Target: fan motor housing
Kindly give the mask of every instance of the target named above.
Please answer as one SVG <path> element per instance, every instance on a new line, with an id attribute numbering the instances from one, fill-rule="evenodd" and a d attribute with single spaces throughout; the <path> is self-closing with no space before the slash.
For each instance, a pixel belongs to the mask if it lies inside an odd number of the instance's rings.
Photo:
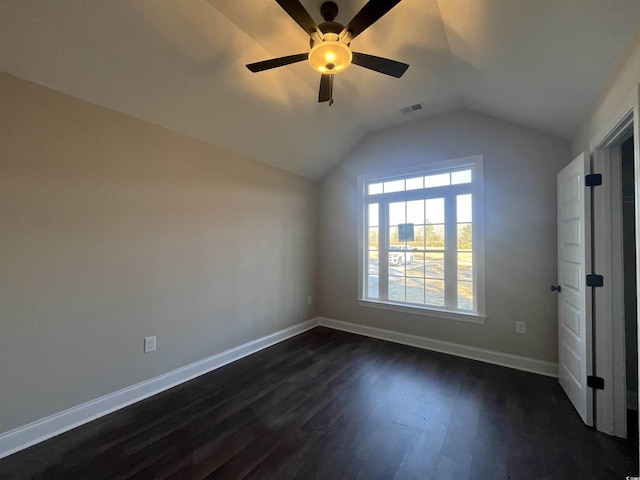
<path id="1" fill-rule="evenodd" d="M 325 40 L 338 40 L 339 34 L 343 31 L 344 27 L 342 24 L 331 21 L 327 21 L 329 22 L 324 22 L 318 25 L 318 29 L 325 35 Z M 310 46 L 313 47 L 315 42 L 312 36 L 310 39 Z"/>
<path id="2" fill-rule="evenodd" d="M 322 23 L 317 26 L 324 34 L 330 33 L 328 34 L 334 34 L 339 35 L 345 27 L 341 23 L 331 21 L 327 21 Z"/>

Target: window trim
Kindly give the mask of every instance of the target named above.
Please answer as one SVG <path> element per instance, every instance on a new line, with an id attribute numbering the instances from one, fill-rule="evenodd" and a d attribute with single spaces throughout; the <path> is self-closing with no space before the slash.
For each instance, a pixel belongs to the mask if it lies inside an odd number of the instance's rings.
<path id="1" fill-rule="evenodd" d="M 484 232 L 484 195 L 483 154 L 436 162 L 416 164 L 398 169 L 372 172 L 358 176 L 358 210 L 358 244 L 357 248 L 358 262 L 358 293 L 357 304 L 362 307 L 368 307 L 413 314 L 428 317 L 442 318 L 483 324 L 486 318 L 485 309 L 485 280 L 484 261 L 485 255 Z M 365 289 L 365 278 L 367 265 L 364 259 L 366 248 L 366 227 L 365 222 L 367 211 L 365 184 L 377 180 L 388 180 L 394 177 L 404 177 L 422 174 L 426 175 L 461 168 L 467 166 L 474 167 L 475 175 L 471 191 L 474 196 L 473 211 L 474 246 L 473 251 L 475 297 L 476 311 L 451 310 L 429 306 L 416 305 L 366 298 Z M 450 187 L 433 187 L 434 192 L 441 188 L 452 188 Z"/>

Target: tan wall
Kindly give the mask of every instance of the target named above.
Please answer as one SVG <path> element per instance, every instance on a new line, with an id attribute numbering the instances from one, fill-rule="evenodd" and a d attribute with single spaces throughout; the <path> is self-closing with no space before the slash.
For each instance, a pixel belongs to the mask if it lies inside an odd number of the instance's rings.
<path id="1" fill-rule="evenodd" d="M 0 433 L 158 375 L 315 316 L 306 298 L 313 293 L 317 247 L 315 246 L 318 184 L 210 145 L 2 73 L 0 78 Z M 158 351 L 143 355 L 143 336 L 157 335 Z"/>
<path id="2" fill-rule="evenodd" d="M 457 111 L 371 134 L 321 183 L 321 258 L 320 275 L 321 315 L 340 320 L 550 361 L 557 361 L 557 300 L 548 287 L 556 282 L 556 173 L 568 162 L 570 155 L 568 142 L 469 111 Z M 486 323 L 482 325 L 392 312 L 357 306 L 357 176 L 364 173 L 463 157 L 484 154 L 486 253 Z M 515 320 L 527 322 L 527 335 L 515 334 Z"/>
<path id="3" fill-rule="evenodd" d="M 603 88 L 592 106 L 588 115 L 572 139 L 572 152 L 574 157 L 582 152 L 589 151 L 589 144 L 592 139 L 613 127 L 612 122 L 618 121 L 619 108 L 627 97 L 640 82 L 640 34 L 635 39 L 627 48 L 625 54 L 620 61 L 616 69 L 612 74 L 608 82 Z"/>

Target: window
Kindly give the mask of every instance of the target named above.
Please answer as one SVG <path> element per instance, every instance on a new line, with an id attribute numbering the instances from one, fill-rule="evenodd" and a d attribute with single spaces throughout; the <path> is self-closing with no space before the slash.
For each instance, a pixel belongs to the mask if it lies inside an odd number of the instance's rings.
<path id="1" fill-rule="evenodd" d="M 482 323 L 484 318 L 483 232 L 481 219 L 482 205 L 482 155 L 428 165 L 423 168 L 363 176 L 359 178 L 361 206 L 360 237 L 360 305 Z"/>

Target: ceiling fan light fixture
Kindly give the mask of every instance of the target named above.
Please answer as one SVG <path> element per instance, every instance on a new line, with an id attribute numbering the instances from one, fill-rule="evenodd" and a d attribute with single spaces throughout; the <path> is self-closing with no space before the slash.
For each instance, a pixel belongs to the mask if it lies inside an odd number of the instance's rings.
<path id="1" fill-rule="evenodd" d="M 351 64 L 353 56 L 349 46 L 341 42 L 329 40 L 316 43 L 309 53 L 308 59 L 312 67 L 315 70 L 323 74 L 335 74 L 343 71 Z"/>

